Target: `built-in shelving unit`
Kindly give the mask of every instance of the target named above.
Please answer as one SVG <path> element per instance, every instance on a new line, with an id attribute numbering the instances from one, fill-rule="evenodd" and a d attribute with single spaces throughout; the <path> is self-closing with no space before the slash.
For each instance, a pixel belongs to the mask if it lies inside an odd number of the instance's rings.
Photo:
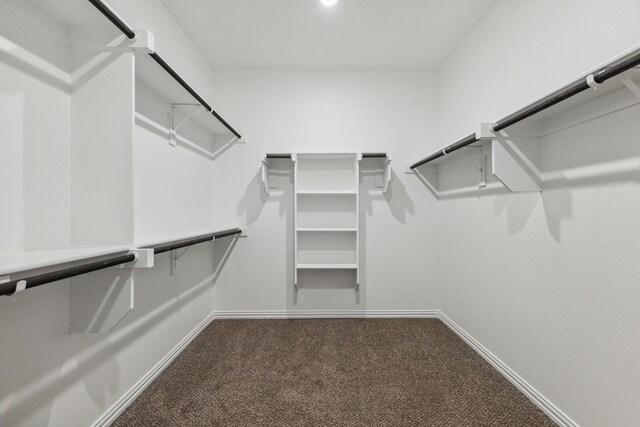
<path id="1" fill-rule="evenodd" d="M 244 234 L 240 228 L 215 230 L 207 214 L 200 214 L 200 221 L 188 221 L 177 215 L 167 214 L 142 232 L 138 225 L 158 216 L 149 206 L 167 205 L 166 194 L 148 191 L 150 185 L 140 182 L 148 164 L 157 165 L 160 150 L 142 150 L 141 128 L 154 136 L 148 140 L 180 140 L 177 130 L 191 118 L 203 126 L 183 127 L 180 132 L 203 133 L 209 139 L 238 140 L 245 137 L 216 111 L 180 74 L 181 64 L 169 65 L 168 59 L 158 54 L 152 32 L 147 29 L 133 29 L 105 3 L 99 0 L 68 0 L 63 2 L 47 1 L 0 2 L 0 14 L 5 22 L 12 22 L 1 33 L 12 43 L 0 49 L 7 60 L 0 64 L 2 77 L 19 91 L 20 98 L 8 91 L 2 99 L 12 113 L 7 122 L 9 138 L 0 147 L 0 155 L 12 180 L 2 189 L 6 207 L 0 214 L 0 295 L 12 295 L 30 288 L 64 280 L 69 288 L 69 332 L 105 332 L 133 309 L 134 269 L 153 267 L 154 254 L 166 252 L 219 238 Z M 144 126 L 138 126 L 139 98 L 150 92 L 165 102 L 148 102 L 145 107 L 152 112 Z M 172 168 L 166 175 L 173 179 L 192 179 L 197 175 L 181 176 Z M 212 230 L 194 236 L 183 222 L 196 229 Z M 196 172 L 210 177 L 209 170 L 203 166 Z M 168 228 L 166 217 L 177 220 Z M 142 215 L 140 205 L 148 207 Z"/>
<path id="2" fill-rule="evenodd" d="M 341 270 L 348 269 L 356 271 L 356 290 L 359 282 L 359 194 L 359 165 L 363 155 L 356 153 L 299 153 L 292 156 L 294 163 L 294 181 L 295 193 L 294 204 L 295 220 L 294 263 L 295 267 L 294 284 L 298 290 L 298 270 Z"/>
<path id="3" fill-rule="evenodd" d="M 475 132 L 439 150 L 408 167 L 406 172 L 416 174 L 437 198 L 455 197 L 485 191 L 540 192 L 553 181 L 567 180 L 556 171 L 546 170 L 542 161 L 544 153 L 550 152 L 553 136 L 565 130 L 585 125 L 590 122 L 627 109 L 640 104 L 640 48 L 635 48 L 615 58 L 509 115 L 493 123 L 481 123 Z M 546 163 L 551 163 L 546 153 Z"/>
<path id="4" fill-rule="evenodd" d="M 361 162 L 360 171 L 366 170 L 375 174 L 379 179 L 376 180 L 376 187 L 381 188 L 383 193 L 387 193 L 391 179 L 391 157 L 389 153 L 385 152 L 361 152 L 363 162 Z M 277 187 L 276 182 L 270 182 L 270 170 L 271 162 L 285 159 L 292 160 L 292 153 L 267 153 L 262 160 L 262 181 L 265 193 L 269 194 L 272 187 Z M 326 193 L 336 194 L 336 191 L 322 191 Z M 310 191 L 306 193 L 316 193 L 316 191 Z M 344 191 L 338 193 L 342 194 Z"/>

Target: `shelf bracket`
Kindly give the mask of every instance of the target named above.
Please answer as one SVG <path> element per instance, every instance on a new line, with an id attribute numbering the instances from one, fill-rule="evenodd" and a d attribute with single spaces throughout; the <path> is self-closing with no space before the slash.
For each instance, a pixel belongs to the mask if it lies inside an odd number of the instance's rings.
<path id="1" fill-rule="evenodd" d="M 16 299 L 16 295 L 20 292 L 25 290 L 26 288 L 26 281 L 21 281 L 16 284 L 16 287 L 15 292 L 10 295 L 4 295 L 4 297 L 9 297 L 13 298 L 14 302 Z M 5 283 L 10 281 L 10 275 L 2 275 L 4 276 L 0 276 L 0 284 Z"/>
<path id="2" fill-rule="evenodd" d="M 478 171 L 480 175 L 480 179 L 478 185 L 479 188 L 483 188 L 486 187 L 486 180 L 484 172 L 484 160 L 483 147 L 481 146 L 478 147 L 474 146 L 468 146 L 474 148 L 479 148 L 479 166 L 476 166 L 472 159 L 469 158 L 463 151 L 459 151 L 459 154 L 472 166 Z"/>
<path id="3" fill-rule="evenodd" d="M 150 54 L 155 52 L 155 42 L 153 33 L 146 29 L 136 29 L 134 39 L 128 39 L 123 33 L 114 38 L 114 34 L 112 30 L 107 28 L 81 27 L 74 27 L 72 33 L 72 46 L 77 49 L 90 50 L 96 50 L 106 52 L 129 52 L 145 54 Z"/>
<path id="4" fill-rule="evenodd" d="M 391 181 L 391 159 L 390 155 L 387 155 L 387 156 L 384 167 L 383 186 L 383 194 L 387 192 L 389 185 Z"/>
<path id="5" fill-rule="evenodd" d="M 261 173 L 262 181 L 265 193 L 268 195 L 270 194 L 270 189 L 268 173 L 269 164 L 266 155 L 265 155 L 262 161 L 261 169 Z"/>
<path id="6" fill-rule="evenodd" d="M 171 251 L 171 275 L 175 275 L 177 270 L 177 263 L 178 259 L 182 257 L 190 248 L 191 247 L 187 247 L 180 252 L 176 250 Z"/>
<path id="7" fill-rule="evenodd" d="M 173 103 L 171 106 L 171 117 L 170 140 L 170 146 L 177 146 L 177 131 L 202 107 L 200 104 L 190 103 Z M 189 106 L 194 107 L 180 122 L 176 124 L 176 108 L 183 106 Z"/>
<path id="8" fill-rule="evenodd" d="M 637 84 L 627 77 L 625 76 L 621 76 L 623 77 L 619 77 L 619 79 L 636 97 L 640 98 L 640 88 Z"/>

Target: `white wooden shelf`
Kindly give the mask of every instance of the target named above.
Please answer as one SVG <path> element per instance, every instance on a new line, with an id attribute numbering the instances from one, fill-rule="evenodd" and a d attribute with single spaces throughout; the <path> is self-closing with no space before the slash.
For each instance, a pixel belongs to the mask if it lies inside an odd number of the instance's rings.
<path id="1" fill-rule="evenodd" d="M 297 269 L 301 270 L 302 269 L 326 269 L 324 270 L 331 269 L 357 269 L 358 267 L 356 263 L 301 263 L 297 265 Z"/>
<path id="2" fill-rule="evenodd" d="M 342 228 L 338 227 L 328 228 L 311 228 L 308 227 L 304 228 L 298 228 L 297 231 L 302 232 L 358 232 L 357 228 Z"/>
<path id="3" fill-rule="evenodd" d="M 355 290 L 359 290 L 359 171 L 362 155 L 358 153 L 294 153 L 291 157 L 294 162 L 294 183 L 296 196 L 294 200 L 295 221 L 294 250 L 294 289 L 298 290 L 298 270 L 355 270 Z"/>
<path id="4" fill-rule="evenodd" d="M 63 249 L 17 252 L 0 254 L 0 275 L 4 275 L 57 265 L 101 256 L 111 255 L 129 250 L 130 246 L 99 246 L 95 247 L 74 247 Z"/>
<path id="5" fill-rule="evenodd" d="M 328 196 L 335 195 L 355 195 L 358 193 L 355 191 L 317 191 L 313 190 L 315 191 L 297 191 L 296 193 L 299 195 L 330 195 Z"/>

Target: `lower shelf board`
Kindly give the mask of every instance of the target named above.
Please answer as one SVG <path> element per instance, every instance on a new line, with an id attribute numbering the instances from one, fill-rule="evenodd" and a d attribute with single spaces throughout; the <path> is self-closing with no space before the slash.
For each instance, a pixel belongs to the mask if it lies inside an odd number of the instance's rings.
<path id="1" fill-rule="evenodd" d="M 358 268 L 356 263 L 301 263 L 297 265 L 297 269 L 356 269 Z"/>

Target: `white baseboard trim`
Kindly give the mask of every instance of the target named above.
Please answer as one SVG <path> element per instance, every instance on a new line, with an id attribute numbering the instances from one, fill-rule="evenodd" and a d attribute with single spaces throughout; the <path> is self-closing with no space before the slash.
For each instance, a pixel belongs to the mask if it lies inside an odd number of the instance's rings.
<path id="1" fill-rule="evenodd" d="M 110 425 L 194 339 L 205 328 L 215 319 L 303 319 L 326 318 L 435 318 L 439 319 L 517 388 L 547 415 L 559 425 L 565 427 L 578 427 L 580 426 L 496 356 L 447 316 L 439 310 L 425 310 L 419 311 L 401 310 L 280 310 L 278 311 L 225 311 L 213 312 L 198 325 L 160 361 L 120 398 L 97 420 L 93 423 L 91 427 L 106 427 Z"/>
<path id="2" fill-rule="evenodd" d="M 279 310 L 277 311 L 220 311 L 216 312 L 216 319 L 303 319 L 326 318 L 435 318 L 439 317 L 439 310 L 422 310 L 418 311 L 410 310 Z"/>
<path id="3" fill-rule="evenodd" d="M 149 371 L 121 397 L 97 420 L 92 425 L 92 427 L 106 427 L 112 424 L 116 419 L 160 374 L 193 340 L 203 330 L 215 319 L 215 311 L 208 316 L 199 324 Z"/>
<path id="4" fill-rule="evenodd" d="M 530 400 L 555 422 L 559 425 L 565 427 L 579 427 L 579 425 L 527 382 L 513 370 L 463 329 L 442 312 L 439 312 L 439 317 L 441 321 L 462 339 L 526 396 Z"/>

